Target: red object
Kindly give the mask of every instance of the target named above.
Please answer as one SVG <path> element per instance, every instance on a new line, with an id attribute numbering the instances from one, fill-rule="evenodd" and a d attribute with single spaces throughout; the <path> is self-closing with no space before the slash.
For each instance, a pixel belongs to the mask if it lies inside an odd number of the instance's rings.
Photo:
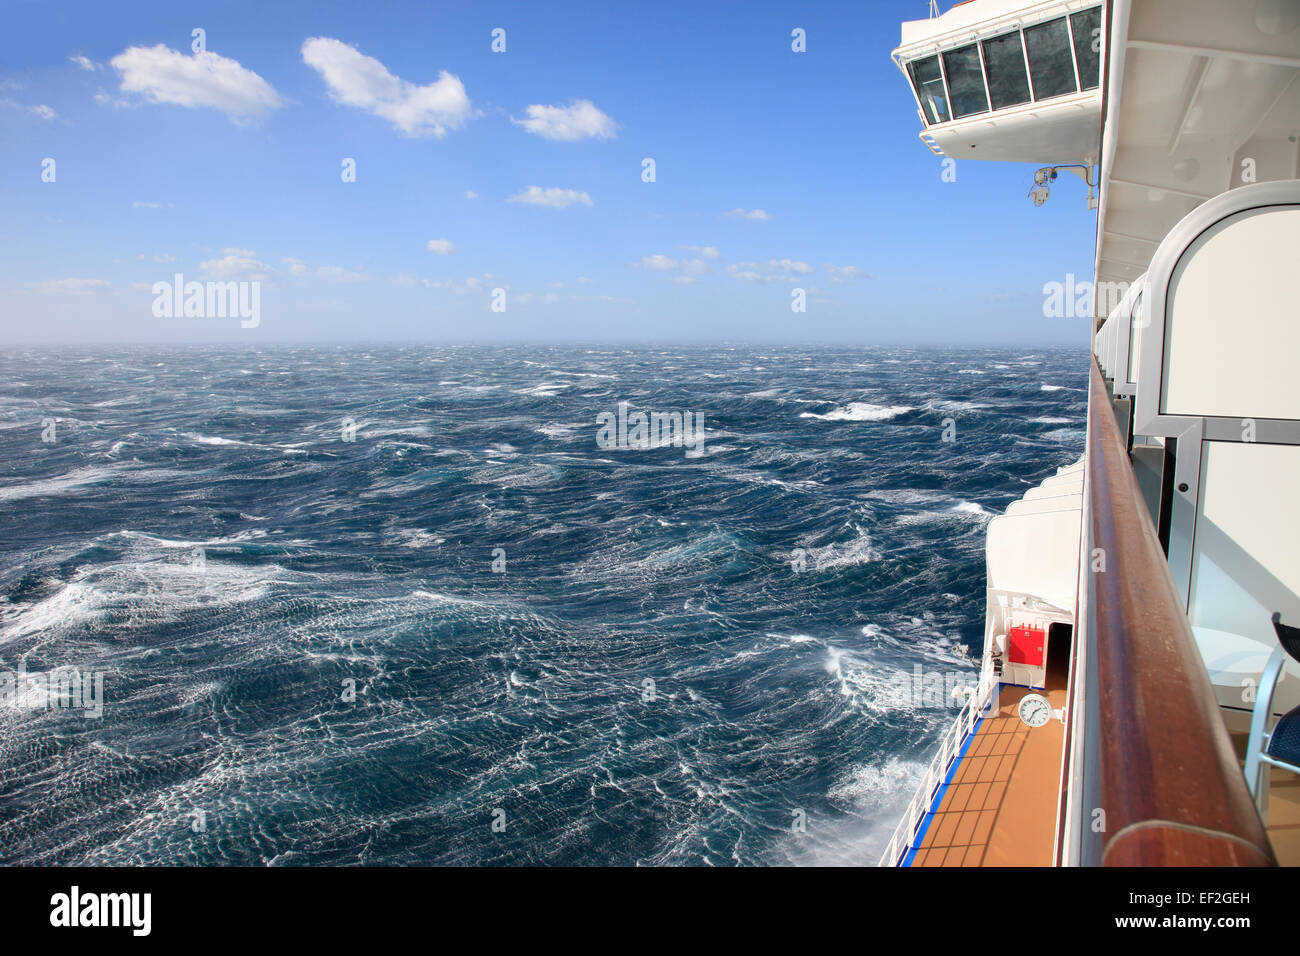
<path id="1" fill-rule="evenodd" d="M 1025 664 L 1035 666 L 1044 666 L 1045 629 L 1026 625 L 1012 626 L 1009 632 L 1009 648 L 1008 655 L 1010 663 Z"/>

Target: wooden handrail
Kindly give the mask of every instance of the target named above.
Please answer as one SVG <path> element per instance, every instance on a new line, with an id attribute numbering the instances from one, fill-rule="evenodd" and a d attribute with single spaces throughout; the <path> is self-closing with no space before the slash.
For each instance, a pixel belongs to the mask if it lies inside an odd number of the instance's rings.
<path id="1" fill-rule="evenodd" d="M 1090 631 L 1095 642 L 1100 726 L 1089 730 L 1099 736 L 1100 802 L 1105 814 L 1101 861 L 1104 865 L 1186 866 L 1236 866 L 1277 865 L 1273 852 L 1248 791 L 1184 610 L 1128 458 L 1126 443 L 1111 407 L 1096 357 L 1092 361 L 1088 432 L 1091 529 L 1092 561 L 1093 570 Z"/>

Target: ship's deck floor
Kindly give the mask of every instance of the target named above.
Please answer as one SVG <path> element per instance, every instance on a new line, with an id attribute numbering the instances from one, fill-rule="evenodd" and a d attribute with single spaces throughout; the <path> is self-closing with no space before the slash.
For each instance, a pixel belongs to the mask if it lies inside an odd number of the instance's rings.
<path id="1" fill-rule="evenodd" d="M 1044 690 L 1002 686 L 998 713 L 982 721 L 939 804 L 911 866 L 1048 866 L 1052 864 L 1059 791 L 1064 725 L 1056 719 L 1039 728 L 1029 728 L 1017 716 L 1018 703 L 1028 692 L 1046 695 L 1054 708 L 1064 707 L 1066 696 L 1066 673 L 1054 670 L 1049 670 Z"/>
<path id="2" fill-rule="evenodd" d="M 1266 824 L 1266 831 L 1280 866 L 1300 866 L 1300 776 L 1277 768 L 1272 768 L 1269 774 L 1269 803 Z M 1244 767 L 1247 733 L 1232 734 L 1233 744 Z"/>
<path id="3" fill-rule="evenodd" d="M 997 715 L 982 722 L 943 797 L 911 865 L 916 866 L 1048 866 L 1052 864 L 1064 726 L 1054 719 L 1042 728 L 1030 729 L 1020 721 L 1015 709 L 1029 688 L 1002 687 Z M 1266 830 L 1280 865 L 1300 867 L 1300 776 L 1276 769 L 1270 773 L 1270 799 Z M 1064 706 L 1066 692 L 1065 674 L 1049 672 L 1046 689 L 1041 691 L 1056 708 Z M 1231 735 L 1244 764 L 1245 733 Z"/>

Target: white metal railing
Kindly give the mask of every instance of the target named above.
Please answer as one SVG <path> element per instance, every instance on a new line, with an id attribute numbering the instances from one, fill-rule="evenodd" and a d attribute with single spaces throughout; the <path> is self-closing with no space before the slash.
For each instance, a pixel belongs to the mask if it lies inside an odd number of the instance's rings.
<path id="1" fill-rule="evenodd" d="M 974 693 L 969 697 L 944 735 L 936 753 L 885 849 L 878 865 L 891 867 L 900 865 L 908 850 L 912 848 L 919 829 L 930 810 L 937 793 L 957 759 L 962 747 L 990 702 L 997 680 L 987 659 Z"/>

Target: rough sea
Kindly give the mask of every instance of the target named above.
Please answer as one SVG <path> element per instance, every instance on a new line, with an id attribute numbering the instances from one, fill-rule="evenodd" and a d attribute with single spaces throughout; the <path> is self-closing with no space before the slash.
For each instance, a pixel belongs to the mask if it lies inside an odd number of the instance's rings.
<path id="1" fill-rule="evenodd" d="M 0 862 L 31 864 L 874 864 L 953 710 L 900 703 L 889 682 L 914 667 L 972 670 L 982 646 L 984 528 L 993 514 L 1083 452 L 1087 351 L 1071 349 L 353 347 L 12 349 L 0 357 L 0 693 Z M 597 416 L 634 411 L 702 414 L 705 451 L 600 447 Z M 54 671 L 102 680 L 101 712 L 40 690 Z"/>

